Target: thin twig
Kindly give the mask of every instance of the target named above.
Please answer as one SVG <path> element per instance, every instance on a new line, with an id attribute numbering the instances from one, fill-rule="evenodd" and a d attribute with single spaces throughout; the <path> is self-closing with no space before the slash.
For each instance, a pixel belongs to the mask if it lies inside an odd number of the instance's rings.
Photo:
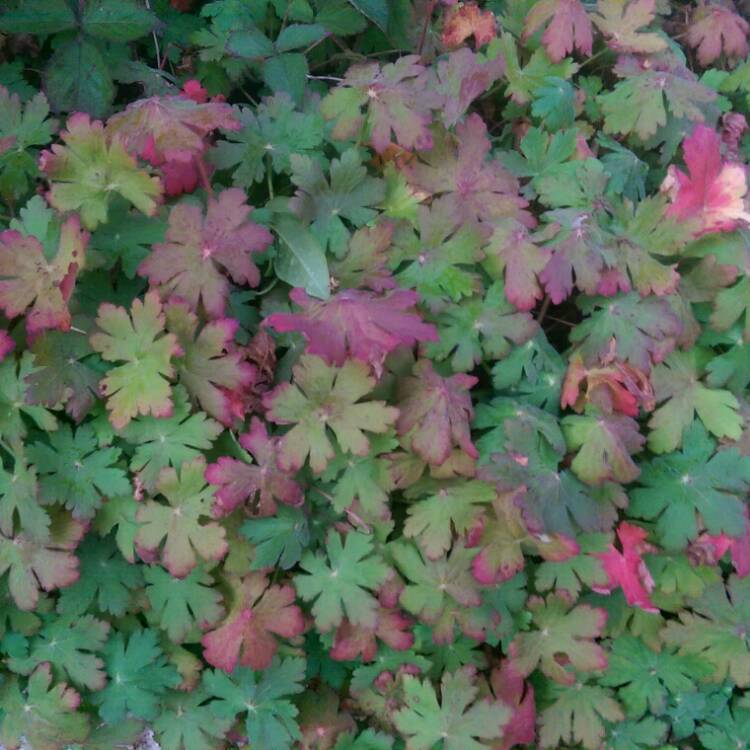
<path id="1" fill-rule="evenodd" d="M 271 291 L 276 285 L 278 281 L 278 277 L 275 277 L 267 286 L 262 289 L 255 292 L 255 296 L 259 297 L 264 295 Z"/>
<path id="2" fill-rule="evenodd" d="M 352 54 L 352 50 L 350 50 L 335 34 L 331 34 L 327 37 L 340 49 L 346 54 Z"/>
<path id="3" fill-rule="evenodd" d="M 258 103 L 256 99 L 243 87 L 239 87 L 241 92 L 246 96 L 248 100 L 252 105 L 257 107 Z"/>
<path id="4" fill-rule="evenodd" d="M 268 153 L 264 154 L 266 165 L 267 183 L 270 201 L 274 199 L 274 193 L 272 177 L 272 162 L 271 155 Z"/>
<path id="5" fill-rule="evenodd" d="M 343 78 L 334 76 L 322 75 L 322 76 L 307 74 L 306 78 L 310 80 L 324 80 L 336 82 L 341 83 L 343 80 Z"/>
<path id="6" fill-rule="evenodd" d="M 206 192 L 210 197 L 214 197 L 214 192 L 208 176 L 207 169 L 202 156 L 195 158 L 203 187 Z"/>
<path id="7" fill-rule="evenodd" d="M 163 66 L 163 62 L 161 56 L 160 49 L 155 29 L 152 33 L 152 37 L 154 42 L 155 48 L 157 67 L 160 71 Z M 144 0 L 146 8 L 151 12 L 150 0 Z"/>
<path id="8" fill-rule="evenodd" d="M 548 294 L 545 297 L 537 319 L 539 326 L 541 326 L 548 310 L 551 300 Z"/>
<path id="9" fill-rule="evenodd" d="M 316 47 L 330 37 L 330 35 L 326 35 L 312 43 L 305 49 L 303 54 L 306 55 L 310 52 Z"/>
<path id="10" fill-rule="evenodd" d="M 437 0 L 430 0 L 426 10 L 424 22 L 421 33 L 418 47 L 417 54 L 421 56 L 425 45 L 427 33 Z"/>

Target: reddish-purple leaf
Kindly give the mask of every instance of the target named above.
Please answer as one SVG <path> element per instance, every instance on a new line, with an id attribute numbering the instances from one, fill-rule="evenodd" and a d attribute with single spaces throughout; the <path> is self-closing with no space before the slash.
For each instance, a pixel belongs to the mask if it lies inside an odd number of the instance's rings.
<path id="1" fill-rule="evenodd" d="M 528 230 L 523 224 L 512 218 L 493 223 L 493 231 L 489 243 L 484 249 L 487 256 L 483 264 L 495 279 L 504 272 L 506 298 L 520 310 L 525 311 L 531 310 L 543 295 L 538 278 L 550 259 L 551 253 L 547 247 L 540 247 L 531 240 Z"/>
<path id="2" fill-rule="evenodd" d="M 228 515 L 241 504 L 250 502 L 252 515 L 269 516 L 276 514 L 277 501 L 290 506 L 299 506 L 304 500 L 302 489 L 290 474 L 279 469 L 277 465 L 278 439 L 269 437 L 264 421 L 253 416 L 249 432 L 240 436 L 240 444 L 255 458 L 256 464 L 251 464 L 228 457 L 220 457 L 217 462 L 209 465 L 205 474 L 207 482 L 220 488 L 215 493 L 213 511 L 216 516 Z"/>
<path id="3" fill-rule="evenodd" d="M 694 12 L 687 33 L 686 42 L 697 51 L 698 59 L 701 65 L 708 66 L 724 53 L 727 58 L 742 59 L 748 56 L 748 46 L 747 37 L 750 30 L 750 24 L 732 8 L 713 3 L 705 4 L 701 2 Z"/>
<path id="4" fill-rule="evenodd" d="M 454 446 L 458 446 L 473 459 L 479 455 L 471 440 L 469 423 L 474 414 L 469 391 L 478 381 L 473 375 L 457 374 L 445 379 L 435 372 L 431 360 L 421 360 L 414 365 L 413 376 L 404 379 L 400 391 L 399 409 L 400 413 L 397 423 L 398 434 L 405 438 L 411 449 L 427 463 L 438 466 L 448 459 Z"/>
<path id="5" fill-rule="evenodd" d="M 175 365 L 178 378 L 201 408 L 227 426 L 231 426 L 235 420 L 244 416 L 244 411 L 238 411 L 239 404 L 236 394 L 243 394 L 245 389 L 253 383 L 256 377 L 256 369 L 249 363 L 245 362 L 242 353 L 234 347 L 234 340 L 239 324 L 236 320 L 226 318 L 210 321 L 198 333 L 198 318 L 182 300 L 172 300 L 165 308 L 167 330 L 175 335 L 182 352 L 181 356 Z"/>
<path id="6" fill-rule="evenodd" d="M 654 546 L 645 541 L 649 533 L 640 527 L 624 521 L 617 527 L 617 535 L 621 543 L 622 553 L 613 544 L 608 551 L 594 554 L 600 559 L 609 579 L 609 585 L 602 587 L 592 586 L 594 590 L 600 593 L 608 593 L 620 586 L 629 605 L 638 607 L 648 612 L 659 612 L 650 600 L 649 595 L 654 586 L 654 582 L 643 560 L 643 554 L 657 551 Z"/>
<path id="7" fill-rule="evenodd" d="M 550 59 L 556 63 L 560 62 L 575 49 L 584 55 L 591 55 L 593 39 L 592 24 L 580 0 L 542 0 L 534 4 L 526 17 L 523 37 L 524 41 L 534 34 L 543 26 L 548 23 L 547 27 L 542 35 L 541 40 Z"/>
<path id="8" fill-rule="evenodd" d="M 38 603 L 40 590 L 49 591 L 74 584 L 79 579 L 79 562 L 73 552 L 86 530 L 86 525 L 71 519 L 66 519 L 57 524 L 48 538 L 36 539 L 24 533 L 8 536 L 0 533 L 0 577 L 9 572 L 8 585 L 11 595 L 19 609 L 27 611 L 35 609 Z"/>
<path id="9" fill-rule="evenodd" d="M 406 650 L 414 644 L 413 620 L 399 609 L 381 606 L 376 613 L 377 621 L 374 628 L 369 628 L 362 625 L 355 625 L 345 619 L 335 633 L 333 645 L 330 651 L 330 658 L 339 661 L 353 661 L 361 658 L 363 662 L 371 662 L 376 659 L 378 650 L 378 640 L 382 641 L 395 651 Z"/>
<path id="10" fill-rule="evenodd" d="M 381 67 L 377 62 L 352 66 L 339 86 L 331 91 L 321 104 L 321 112 L 326 119 L 336 119 L 332 136 L 345 140 L 358 137 L 365 124 L 369 132 L 370 140 L 377 153 L 383 153 L 391 144 L 391 134 L 395 135 L 396 143 L 407 149 L 431 149 L 433 141 L 429 127 L 432 119 L 431 110 L 441 108 L 440 98 L 431 91 L 429 71 L 421 64 L 419 55 L 409 55 Z"/>
<path id="11" fill-rule="evenodd" d="M 487 135 L 487 128 L 481 117 L 474 113 L 456 127 L 456 138 L 444 133 L 433 149 L 420 155 L 421 160 L 406 164 L 403 170 L 413 187 L 434 197 L 447 196 L 446 205 L 458 221 L 480 220 L 485 221 L 506 218 L 515 218 L 528 226 L 534 226 L 534 219 L 524 210 L 529 203 L 519 195 L 518 180 L 497 160 L 487 160 L 492 145 Z"/>
<path id="12" fill-rule="evenodd" d="M 514 667 L 512 660 L 506 659 L 501 662 L 500 668 L 493 669 L 490 679 L 490 683 L 496 697 L 500 698 L 513 712 L 510 720 L 503 729 L 503 740 L 498 750 L 508 750 L 519 745 L 534 745 L 536 733 L 536 709 L 534 689 Z"/>
<path id="13" fill-rule="evenodd" d="M 25 236 L 14 230 L 6 230 L 0 234 L 0 307 L 10 319 L 28 312 L 26 323 L 28 333 L 32 336 L 46 329 L 55 328 L 68 331 L 71 321 L 68 304 L 79 271 L 83 266 L 89 234 L 81 229 L 78 215 L 73 215 L 64 222 L 61 228 L 57 253 L 52 260 L 46 258 L 41 244 L 34 236 Z"/>
<path id="14" fill-rule="evenodd" d="M 180 94 L 175 96 L 156 96 L 131 102 L 126 109 L 109 118 L 106 129 L 109 136 L 117 135 L 128 150 L 145 159 L 155 166 L 170 162 L 190 162 L 195 156 L 203 153 L 206 148 L 206 137 L 214 130 L 219 128 L 232 131 L 239 130 L 241 126 L 234 116 L 231 105 L 224 102 L 215 102 L 198 103 L 188 96 Z"/>
<path id="15" fill-rule="evenodd" d="M 506 69 L 504 59 L 501 54 L 493 59 L 486 59 L 483 55 L 473 52 L 467 47 L 462 47 L 437 62 L 437 89 L 444 98 L 442 113 L 442 121 L 446 127 L 453 127 L 463 116 L 472 102 L 487 91 L 494 82 L 500 79 Z"/>
<path id="16" fill-rule="evenodd" d="M 381 295 L 363 290 L 344 290 L 325 301 L 310 298 L 302 288 L 296 288 L 290 294 L 291 299 L 305 311 L 301 313 L 274 313 L 264 322 L 279 332 L 300 331 L 307 340 L 307 352 L 321 356 L 331 364 L 342 365 L 348 357 L 368 362 L 379 375 L 386 356 L 399 346 L 412 346 L 421 341 L 437 341 L 437 332 L 433 325 L 424 323 L 414 308 L 419 299 L 419 294 L 406 290 L 391 291 Z"/>
<path id="17" fill-rule="evenodd" d="M 683 141 L 684 160 L 688 170 L 686 174 L 672 164 L 661 188 L 673 200 L 667 214 L 681 221 L 691 221 L 696 223 L 695 236 L 708 233 L 733 230 L 743 222 L 750 223 L 750 215 L 745 208 L 744 198 L 747 192 L 745 169 L 741 164 L 722 163 L 720 137 L 714 130 L 704 125 L 697 125 L 692 134 Z"/>
<path id="18" fill-rule="evenodd" d="M 295 602 L 296 596 L 294 588 L 288 585 L 269 585 L 267 574 L 260 572 L 250 572 L 242 579 L 232 579 L 231 584 L 233 601 L 227 617 L 220 626 L 203 636 L 204 657 L 208 663 L 227 672 L 233 671 L 237 664 L 257 670 L 265 669 L 270 666 L 278 648 L 278 638 L 293 638 L 304 632 L 305 626 L 302 612 Z"/>
<path id="19" fill-rule="evenodd" d="M 273 238 L 267 229 L 248 220 L 252 207 L 247 204 L 245 192 L 237 187 L 221 191 L 217 198 L 210 198 L 205 216 L 198 206 L 183 203 L 175 205 L 170 212 L 166 242 L 154 245 L 152 252 L 139 266 L 138 273 L 149 279 L 152 286 L 158 286 L 164 295 L 174 294 L 187 301 L 193 310 L 197 312 L 200 301 L 210 317 L 217 318 L 224 316 L 230 286 L 227 274 L 235 283 L 257 286 L 260 279 L 259 271 L 252 259 L 252 254 L 265 250 Z"/>
<path id="20" fill-rule="evenodd" d="M 608 249 L 601 231 L 589 212 L 580 212 L 574 209 L 564 209 L 550 212 L 551 217 L 558 220 L 552 227 L 558 230 L 551 242 L 546 246 L 551 252 L 551 257 L 539 275 L 539 279 L 553 304 L 559 304 L 570 296 L 574 287 L 589 295 L 602 294 L 601 285 L 606 278 Z"/>
<path id="21" fill-rule="evenodd" d="M 454 48 L 463 45 L 466 40 L 473 36 L 477 48 L 489 43 L 495 36 L 496 28 L 496 19 L 494 13 L 490 10 L 481 11 L 475 2 L 462 2 L 448 9 L 444 20 L 441 41 L 448 48 Z"/>

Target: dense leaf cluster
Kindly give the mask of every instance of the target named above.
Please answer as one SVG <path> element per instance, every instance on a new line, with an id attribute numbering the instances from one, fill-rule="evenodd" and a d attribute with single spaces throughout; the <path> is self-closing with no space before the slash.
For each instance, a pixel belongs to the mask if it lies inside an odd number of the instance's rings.
<path id="1" fill-rule="evenodd" d="M 162 750 L 508 750 L 512 747 L 731 750 L 750 747 L 750 216 L 747 193 L 750 146 L 750 26 L 738 1 L 591 0 L 8 0 L 0 13 L 0 743 L 9 750 L 113 750 L 152 731 Z"/>

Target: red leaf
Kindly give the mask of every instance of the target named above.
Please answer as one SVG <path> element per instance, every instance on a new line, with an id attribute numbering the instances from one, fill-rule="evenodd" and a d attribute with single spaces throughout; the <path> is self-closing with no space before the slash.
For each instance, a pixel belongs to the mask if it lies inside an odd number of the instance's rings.
<path id="1" fill-rule="evenodd" d="M 518 194 L 519 186 L 517 179 L 505 169 L 498 160 L 486 160 L 491 148 L 486 125 L 480 116 L 474 113 L 456 127 L 456 140 L 445 134 L 442 139 L 431 151 L 421 154 L 423 161 L 405 165 L 403 170 L 413 187 L 433 197 L 442 195 L 447 196 L 445 203 L 458 221 L 478 220 L 483 221 L 512 217 L 530 227 L 534 226 L 534 219 L 524 210 L 529 203 Z"/>
<path id="2" fill-rule="evenodd" d="M 199 81 L 195 79 L 186 81 L 182 88 L 182 94 L 198 104 L 202 104 L 208 101 L 208 91 L 201 85 Z"/>
<path id="3" fill-rule="evenodd" d="M 7 331 L 0 331 L 0 361 L 4 360 L 7 355 L 15 349 L 15 343 Z"/>
<path id="4" fill-rule="evenodd" d="M 41 244 L 34 236 L 25 236 L 14 230 L 5 230 L 0 235 L 0 307 L 10 319 L 26 313 L 26 330 L 32 336 L 46 329 L 55 328 L 67 331 L 70 327 L 71 319 L 67 304 L 72 292 L 76 277 L 84 262 L 84 256 L 89 237 L 88 233 L 81 230 L 78 215 L 72 215 L 62 224 L 57 254 L 50 261 L 46 258 Z"/>
<path id="5" fill-rule="evenodd" d="M 691 220 L 696 222 L 695 236 L 699 236 L 707 233 L 733 230 L 742 222 L 750 222 L 750 215 L 745 210 L 744 199 L 747 189 L 744 167 L 738 164 L 722 163 L 720 151 L 721 141 L 717 133 L 704 125 L 697 125 L 691 136 L 683 141 L 684 159 L 688 169 L 687 175 L 672 164 L 660 189 L 673 200 L 667 214 L 681 220 Z"/>
<path id="6" fill-rule="evenodd" d="M 426 462 L 438 466 L 448 459 L 454 446 L 458 446 L 472 458 L 478 458 L 478 452 L 471 441 L 470 424 L 474 412 L 468 390 L 479 381 L 475 376 L 457 374 L 445 379 L 435 372 L 431 360 L 420 360 L 413 368 L 414 376 L 403 380 L 399 405 L 400 413 L 397 423 L 397 429 L 400 436 L 405 436 L 413 451 Z"/>
<path id="7" fill-rule="evenodd" d="M 34 610 L 38 604 L 40 590 L 48 591 L 72 585 L 79 579 L 79 560 L 73 553 L 87 529 L 86 525 L 69 518 L 54 527 L 52 534 L 44 538 L 35 539 L 29 535 L 18 533 L 14 536 L 7 536 L 0 533 L 0 577 L 9 571 L 7 584 L 11 595 L 19 609 L 26 611 Z"/>
<path id="8" fill-rule="evenodd" d="M 330 262 L 331 277 L 334 288 L 360 288 L 365 287 L 377 292 L 382 292 L 397 286 L 388 267 L 391 256 L 390 252 L 395 224 L 384 219 L 371 226 L 365 226 L 355 231 L 351 238 L 347 254 L 341 259 Z"/>
<path id="9" fill-rule="evenodd" d="M 491 511 L 487 510 L 467 534 L 467 547 L 483 547 L 472 561 L 472 575 L 481 585 L 494 585 L 511 578 L 524 568 L 525 560 L 524 551 L 540 555 L 545 560 L 559 562 L 579 554 L 580 548 L 573 539 L 563 534 L 537 534 L 531 532 L 524 521 L 521 509 L 525 487 L 521 486 L 516 491 L 499 493 L 493 502 Z M 518 456 L 518 461 L 523 463 L 525 457 Z"/>
<path id="10" fill-rule="evenodd" d="M 541 40 L 551 60 L 557 64 L 575 49 L 584 55 L 591 55 L 593 39 L 591 22 L 580 0 L 542 0 L 535 4 L 526 17 L 523 38 L 524 42 L 549 21 L 546 29 L 542 35 Z"/>
<path id="11" fill-rule="evenodd" d="M 442 121 L 446 127 L 452 127 L 461 119 L 473 101 L 487 91 L 491 84 L 500 79 L 505 70 L 505 61 L 501 54 L 493 59 L 487 59 L 482 55 L 474 52 L 467 47 L 461 47 L 437 62 L 438 91 L 445 96 L 442 114 Z"/>
<path id="12" fill-rule="evenodd" d="M 724 146 L 727 160 L 734 162 L 743 162 L 743 158 L 740 151 L 742 138 L 749 128 L 747 121 L 744 115 L 734 112 L 727 112 L 722 115 L 721 122 L 721 138 Z"/>
<path id="13" fill-rule="evenodd" d="M 220 129 L 235 131 L 241 128 L 229 104 L 217 101 L 198 103 L 191 98 L 191 93 L 168 96 L 156 96 L 136 101 L 128 105 L 126 109 L 109 118 L 106 128 L 109 136 L 118 135 L 126 149 L 145 159 L 154 166 L 160 166 L 166 162 L 191 162 L 194 157 L 202 155 L 206 149 L 206 138 L 213 130 Z"/>
<path id="14" fill-rule="evenodd" d="M 246 195 L 242 189 L 232 188 L 221 192 L 216 199 L 210 197 L 205 217 L 198 206 L 182 203 L 174 206 L 170 213 L 166 242 L 154 245 L 151 255 L 140 264 L 138 274 L 148 278 L 152 286 L 159 286 L 165 295 L 175 294 L 189 303 L 192 310 L 197 311 L 201 301 L 210 317 L 218 318 L 224 315 L 230 287 L 226 273 L 238 284 L 257 286 L 260 276 L 251 254 L 262 251 L 272 242 L 272 236 L 266 228 L 247 220 L 253 208 L 246 203 Z"/>
<path id="15" fill-rule="evenodd" d="M 511 218 L 493 224 L 493 233 L 488 244 L 484 249 L 487 257 L 483 265 L 495 276 L 504 270 L 505 286 L 505 293 L 509 301 L 522 311 L 530 311 L 543 296 L 538 277 L 549 261 L 551 256 L 550 250 L 545 247 L 540 247 L 532 242 L 527 228 L 521 223 Z"/>
<path id="16" fill-rule="evenodd" d="M 377 656 L 378 647 L 377 640 L 382 640 L 395 651 L 406 650 L 414 644 L 414 637 L 412 632 L 413 622 L 407 615 L 398 609 L 388 608 L 382 606 L 378 609 L 376 626 L 372 629 L 351 624 L 348 620 L 344 620 L 335 633 L 333 645 L 330 651 L 330 657 L 335 660 L 342 661 L 352 661 L 361 658 L 364 663 L 374 661 Z"/>
<path id="17" fill-rule="evenodd" d="M 649 595 L 654 586 L 654 582 L 642 558 L 644 554 L 656 551 L 655 547 L 645 541 L 649 533 L 640 527 L 624 521 L 618 526 L 617 533 L 622 549 L 621 553 L 612 544 L 607 552 L 593 554 L 601 560 L 603 567 L 611 583 L 605 587 L 593 586 L 591 588 L 599 593 L 610 593 L 614 588 L 621 587 L 629 605 L 638 607 L 648 612 L 659 612 L 649 599 Z"/>
<path id="18" fill-rule="evenodd" d="M 249 432 L 240 436 L 240 444 L 255 458 L 256 466 L 228 457 L 220 457 L 216 463 L 208 465 L 205 475 L 207 482 L 220 488 L 216 491 L 213 511 L 215 516 L 226 516 L 243 503 L 257 500 L 257 505 L 252 510 L 255 516 L 270 516 L 276 513 L 277 506 L 276 501 L 295 507 L 301 505 L 304 499 L 301 487 L 293 479 L 291 475 L 279 469 L 276 462 L 278 439 L 269 438 L 264 422 L 253 416 Z"/>
<path id="19" fill-rule="evenodd" d="M 730 536 L 726 534 L 712 535 L 705 533 L 701 534 L 689 547 L 689 555 L 698 563 L 716 566 L 727 551 L 731 551 L 731 558 L 737 574 L 740 578 L 750 575 L 750 520 L 747 509 L 745 509 L 745 518 L 743 530 L 740 536 Z"/>
<path id="20" fill-rule="evenodd" d="M 252 571 L 243 579 L 232 580 L 234 602 L 223 624 L 202 637 L 205 661 L 216 667 L 231 673 L 238 663 L 256 670 L 266 669 L 271 663 L 278 649 L 277 636 L 283 638 L 293 638 L 301 634 L 305 627 L 302 611 L 294 603 L 296 597 L 295 590 L 289 585 L 269 585 L 266 574 Z"/>
<path id="21" fill-rule="evenodd" d="M 619 283 L 625 284 L 626 280 L 618 275 L 608 275 L 607 261 L 611 255 L 610 247 L 604 242 L 600 228 L 589 212 L 582 211 L 573 215 L 566 211 L 564 226 L 558 223 L 549 226 L 550 229 L 559 229 L 558 234 L 546 245 L 551 251 L 551 258 L 539 275 L 539 279 L 555 306 L 571 296 L 574 286 L 588 295 L 615 293 Z"/>
<path id="22" fill-rule="evenodd" d="M 589 402 L 608 414 L 619 412 L 628 416 L 637 417 L 640 407 L 647 411 L 652 411 L 655 405 L 653 388 L 647 374 L 633 366 L 616 360 L 603 366 L 586 367 L 580 354 L 577 352 L 571 355 L 561 395 L 561 408 L 570 407 L 580 413 Z"/>
<path id="23" fill-rule="evenodd" d="M 518 745 L 533 745 L 535 740 L 536 709 L 534 689 L 514 667 L 513 662 L 509 659 L 505 659 L 499 668 L 494 668 L 489 679 L 495 696 L 501 699 L 513 712 L 510 720 L 503 728 L 503 743 L 495 750 L 508 750 Z"/>
<path id="24" fill-rule="evenodd" d="M 290 294 L 291 299 L 305 311 L 301 313 L 274 313 L 266 319 L 265 324 L 280 332 L 300 331 L 308 341 L 307 352 L 320 356 L 331 364 L 342 366 L 348 356 L 369 363 L 379 376 L 382 371 L 383 362 L 388 354 L 401 345 L 412 347 L 419 341 L 438 341 L 435 327 L 425 323 L 413 309 L 419 299 L 419 294 L 406 290 L 396 290 L 380 296 L 366 290 L 344 290 L 325 301 L 311 299 L 302 288 L 296 288 Z"/>
<path id="25" fill-rule="evenodd" d="M 225 318 L 210 321 L 198 332 L 198 318 L 181 299 L 172 299 L 165 308 L 167 330 L 176 336 L 181 352 L 180 359 L 176 364 L 178 378 L 201 408 L 227 426 L 231 426 L 236 419 L 244 418 L 244 411 L 239 411 L 236 394 L 243 395 L 246 388 L 250 387 L 256 377 L 256 369 L 243 359 L 243 354 L 234 347 L 234 340 L 239 324 L 235 319 Z"/>
<path id="26" fill-rule="evenodd" d="M 731 8 L 716 4 L 701 4 L 695 9 L 686 37 L 687 43 L 696 50 L 700 65 L 707 66 L 721 56 L 722 52 L 729 58 L 745 58 L 748 54 L 747 36 L 750 29 L 748 22 Z"/>
<path id="27" fill-rule="evenodd" d="M 475 2 L 466 2 L 457 4 L 449 9 L 445 17 L 441 39 L 443 44 L 450 49 L 461 46 L 469 37 L 473 36 L 477 48 L 489 43 L 495 36 L 495 15 L 491 10 L 481 11 Z"/>

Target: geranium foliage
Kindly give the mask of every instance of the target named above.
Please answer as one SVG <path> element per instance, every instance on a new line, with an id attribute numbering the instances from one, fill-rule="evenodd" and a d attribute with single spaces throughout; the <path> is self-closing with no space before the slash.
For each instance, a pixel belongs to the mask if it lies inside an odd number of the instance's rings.
<path id="1" fill-rule="evenodd" d="M 0 4 L 0 746 L 5 750 L 108 750 L 157 746 L 163 750 L 740 750 L 750 743 L 750 5 L 743 0 L 6 0 Z"/>

